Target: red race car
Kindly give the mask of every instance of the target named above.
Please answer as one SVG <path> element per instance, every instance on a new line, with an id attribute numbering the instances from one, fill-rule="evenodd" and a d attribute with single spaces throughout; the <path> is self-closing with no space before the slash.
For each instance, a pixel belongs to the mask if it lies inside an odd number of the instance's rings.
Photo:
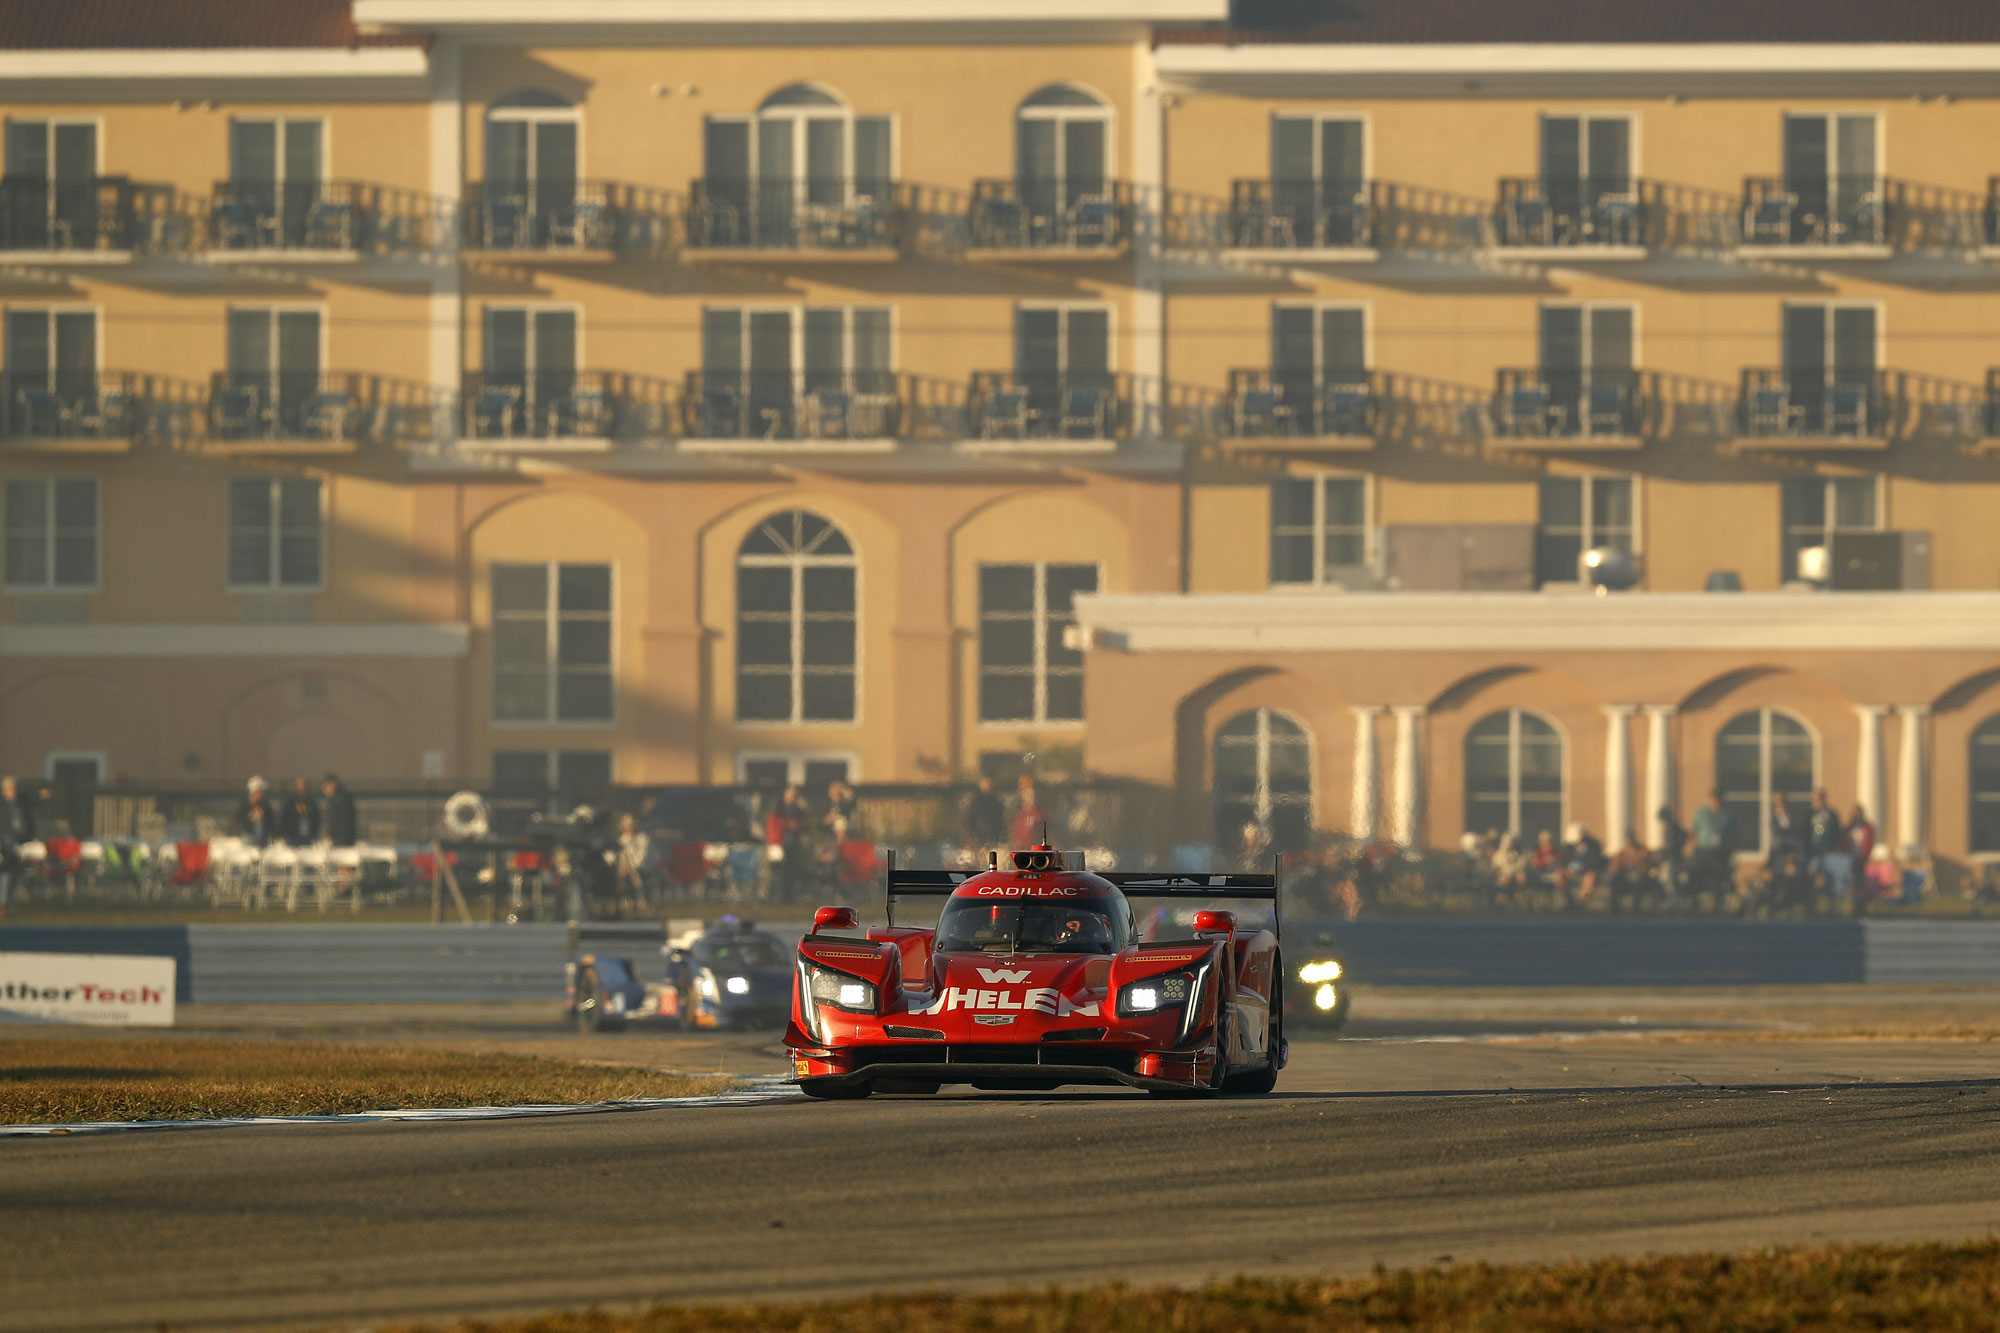
<path id="1" fill-rule="evenodd" d="M 873 1092 L 930 1093 L 949 1083 L 999 1090 L 1043 1090 L 1067 1084 L 1123 1084 L 1156 1093 L 1270 1092 L 1285 1061 L 1277 875 L 1087 874 L 1081 853 L 1041 847 L 993 855 L 985 873 L 885 870 L 888 925 L 859 934 L 855 908 L 822 907 L 797 952 L 792 1018 L 785 1034 L 795 1082 L 813 1098 L 860 1098 Z M 1245 900 L 1270 904 L 1270 928 L 1240 926 L 1231 910 L 1197 910 L 1187 939 L 1136 941 L 1130 899 Z M 896 900 L 914 895 L 946 899 L 935 928 L 895 926 Z"/>

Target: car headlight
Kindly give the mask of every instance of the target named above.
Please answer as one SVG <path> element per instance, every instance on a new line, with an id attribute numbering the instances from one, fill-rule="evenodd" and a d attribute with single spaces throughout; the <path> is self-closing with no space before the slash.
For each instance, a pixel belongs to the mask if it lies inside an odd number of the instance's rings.
<path id="1" fill-rule="evenodd" d="M 1336 1007 L 1338 1000 L 1338 994 L 1335 986 L 1331 982 L 1321 984 L 1314 993 L 1313 1000 L 1315 1007 L 1322 1011 L 1330 1011 Z"/>
<path id="2" fill-rule="evenodd" d="M 727 977 L 724 984 L 726 990 L 733 995 L 747 995 L 750 991 L 750 982 L 747 977 L 738 975 Z"/>
<path id="3" fill-rule="evenodd" d="M 1309 984 L 1313 984 L 1338 980 L 1344 973 L 1339 961 L 1325 960 L 1310 963 L 1302 967 L 1298 974 L 1300 981 Z"/>
<path id="4" fill-rule="evenodd" d="M 705 999 L 714 999 L 718 995 L 713 975 L 705 970 L 697 973 L 695 980 L 696 991 L 698 996 Z"/>
<path id="5" fill-rule="evenodd" d="M 1139 1017 L 1161 1012 L 1181 1009 L 1194 991 L 1191 975 L 1186 972 L 1172 972 L 1130 983 L 1119 990 L 1116 1012 L 1121 1017 Z"/>
<path id="6" fill-rule="evenodd" d="M 811 998 L 817 1003 L 828 1004 L 845 1011 L 861 1013 L 874 1013 L 877 1009 L 876 987 L 870 983 L 850 975 L 815 966 L 811 972 L 810 987 Z"/>

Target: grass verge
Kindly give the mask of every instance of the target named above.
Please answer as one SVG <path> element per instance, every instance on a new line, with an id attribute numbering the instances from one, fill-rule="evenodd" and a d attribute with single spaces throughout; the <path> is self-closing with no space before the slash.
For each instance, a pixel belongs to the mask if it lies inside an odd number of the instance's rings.
<path id="1" fill-rule="evenodd" d="M 1568 1333 L 1615 1329 L 1669 1329 L 1684 1333 L 1760 1330 L 1991 1330 L 2000 1304 L 2000 1241 L 1976 1243 L 1783 1249 L 1730 1256 L 1709 1254 L 1552 1265 L 1472 1265 L 1394 1272 L 1349 1281 L 1241 1279 L 1194 1289 L 1109 1287 L 1028 1295 L 891 1297 L 775 1307 L 663 1307 L 636 1314 L 572 1313 L 503 1321 L 395 1326 L 389 1333 L 448 1328 L 463 1333 L 869 1333 L 1055 1333 L 1060 1329 L 1113 1333 L 1358 1332 L 1362 1330 L 1447 1330 L 1453 1333 L 1509 1333 L 1523 1329 Z"/>
<path id="2" fill-rule="evenodd" d="M 537 1057 L 448 1051 L 428 1047 L 368 1046 L 313 1042 L 39 1037 L 0 1042 L 0 1123 L 46 1123 L 342 1113 L 406 1108 L 601 1102 L 628 1098 L 698 1095 L 721 1091 L 726 1078 L 674 1075 L 643 1069 L 581 1064 Z"/>

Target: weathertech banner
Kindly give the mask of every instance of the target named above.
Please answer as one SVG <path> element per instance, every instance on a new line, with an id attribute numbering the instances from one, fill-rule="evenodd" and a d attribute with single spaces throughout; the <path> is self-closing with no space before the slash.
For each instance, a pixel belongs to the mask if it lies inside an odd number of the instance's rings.
<path id="1" fill-rule="evenodd" d="M 176 960 L 171 957 L 44 953 L 0 952 L 0 1022 L 60 1022 L 114 1025 L 173 1026 L 175 1011 Z"/>

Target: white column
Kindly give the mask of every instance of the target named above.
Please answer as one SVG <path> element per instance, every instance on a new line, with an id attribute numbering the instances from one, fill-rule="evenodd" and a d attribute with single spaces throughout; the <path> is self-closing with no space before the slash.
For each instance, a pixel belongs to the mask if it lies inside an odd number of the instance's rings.
<path id="1" fill-rule="evenodd" d="M 1658 811 L 1675 807 L 1672 785 L 1671 722 L 1675 709 L 1670 705 L 1648 705 L 1645 710 L 1648 724 L 1645 809 L 1641 812 L 1646 845 L 1656 851 L 1664 850 L 1664 830 L 1658 818 Z"/>
<path id="2" fill-rule="evenodd" d="M 1426 710 L 1421 706 L 1396 706 L 1392 709 L 1396 723 L 1396 747 L 1394 761 L 1392 837 L 1399 846 L 1409 847 L 1417 845 L 1421 838 L 1420 782 L 1418 747 L 1418 723 Z"/>
<path id="3" fill-rule="evenodd" d="M 1887 813 L 1881 742 L 1882 719 L 1888 708 L 1881 705 L 1857 705 L 1855 710 L 1859 721 L 1859 732 L 1856 767 L 1856 800 L 1865 810 L 1868 818 L 1878 831 L 1884 830 Z"/>
<path id="4" fill-rule="evenodd" d="M 1614 853 L 1625 846 L 1630 827 L 1631 793 L 1629 720 L 1636 707 L 1630 705 L 1607 705 L 1603 709 L 1607 725 L 1604 774 L 1605 809 L 1602 842 L 1608 853 Z"/>
<path id="5" fill-rule="evenodd" d="M 1357 839 L 1374 840 L 1379 823 L 1379 765 L 1376 732 L 1377 718 L 1383 710 L 1379 705 L 1353 707 L 1355 724 L 1350 823 L 1350 834 Z"/>
<path id="6" fill-rule="evenodd" d="M 1929 706 L 1921 704 L 1908 704 L 1896 708 L 1901 720 L 1897 783 L 1897 834 L 1893 849 L 1898 857 L 1920 856 L 1925 846 L 1923 725 Z"/>

